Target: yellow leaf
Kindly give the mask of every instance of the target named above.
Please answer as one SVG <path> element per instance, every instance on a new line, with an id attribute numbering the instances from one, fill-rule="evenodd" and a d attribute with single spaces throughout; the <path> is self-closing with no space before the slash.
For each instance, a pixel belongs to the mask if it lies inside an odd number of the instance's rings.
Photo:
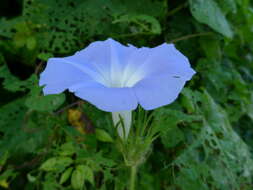
<path id="1" fill-rule="evenodd" d="M 4 180 L 0 180 L 0 186 L 7 189 L 9 186 L 9 184 L 5 178 Z"/>
<path id="2" fill-rule="evenodd" d="M 82 112 L 80 110 L 76 109 L 69 109 L 68 112 L 68 119 L 69 123 L 77 129 L 80 133 L 85 134 L 85 130 L 84 125 L 85 125 L 83 121 L 82 120 Z"/>

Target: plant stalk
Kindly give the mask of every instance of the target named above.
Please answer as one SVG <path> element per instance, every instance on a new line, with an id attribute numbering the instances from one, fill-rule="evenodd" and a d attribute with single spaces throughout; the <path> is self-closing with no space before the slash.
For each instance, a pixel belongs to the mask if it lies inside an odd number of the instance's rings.
<path id="1" fill-rule="evenodd" d="M 137 166 L 133 165 L 135 166 L 131 166 L 130 182 L 130 186 L 129 190 L 135 190 L 135 185 L 137 170 Z"/>

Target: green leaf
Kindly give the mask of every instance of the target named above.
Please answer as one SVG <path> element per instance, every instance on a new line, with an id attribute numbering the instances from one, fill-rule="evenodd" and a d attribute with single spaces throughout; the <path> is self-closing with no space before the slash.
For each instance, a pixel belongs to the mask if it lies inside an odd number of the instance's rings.
<path id="1" fill-rule="evenodd" d="M 51 171 L 50 173 L 46 173 L 45 178 L 45 179 L 42 184 L 43 184 L 43 190 L 52 190 L 61 189 L 61 187 L 55 179 L 54 179 L 55 177 Z"/>
<path id="2" fill-rule="evenodd" d="M 69 178 L 70 177 L 73 170 L 73 168 L 71 167 L 67 169 L 63 172 L 65 173 L 62 173 L 60 180 L 60 182 L 58 183 L 62 184 L 66 182 Z"/>
<path id="3" fill-rule="evenodd" d="M 0 181 L 11 178 L 15 178 L 17 174 L 17 172 L 13 169 L 6 169 L 5 171 L 0 174 Z"/>
<path id="4" fill-rule="evenodd" d="M 22 18 L 18 17 L 20 18 L 11 19 L 1 18 L 0 21 L 1 28 L 0 29 L 0 34 L 1 36 L 10 38 L 13 37 L 13 32 L 14 34 L 13 30 L 14 26 L 22 20 Z"/>
<path id="5" fill-rule="evenodd" d="M 221 60 L 220 59 L 222 55 L 221 53 L 220 42 L 217 38 L 213 37 L 202 37 L 199 41 L 201 46 L 204 51 L 204 52 L 208 58 L 215 59 Z"/>
<path id="6" fill-rule="evenodd" d="M 84 184 L 85 176 L 84 170 L 84 166 L 82 165 L 78 165 L 80 166 L 76 166 L 78 167 L 73 171 L 71 179 L 71 184 L 73 188 L 74 189 L 78 190 L 83 188 Z"/>
<path id="7" fill-rule="evenodd" d="M 37 178 L 33 176 L 29 173 L 27 175 L 27 180 L 28 178 L 29 182 L 34 183 L 37 179 Z"/>
<path id="8" fill-rule="evenodd" d="M 2 168 L 5 164 L 9 156 L 9 152 L 8 151 L 4 152 L 1 156 L 0 154 L 0 172 L 1 170 L 1 166 Z"/>
<path id="9" fill-rule="evenodd" d="M 177 128 L 179 127 L 174 127 L 172 128 L 171 128 L 164 133 L 161 134 L 161 138 L 163 145 L 167 148 L 171 148 L 175 146 L 179 143 L 183 141 L 184 140 L 184 136 L 183 132 L 179 129 Z"/>
<path id="10" fill-rule="evenodd" d="M 247 114 L 253 121 L 253 94 L 251 94 L 251 97 L 249 103 L 247 105 Z"/>
<path id="11" fill-rule="evenodd" d="M 221 0 L 216 0 L 216 1 L 219 5 L 224 13 L 225 14 L 226 14 L 231 12 L 235 14 L 237 11 L 237 6 L 236 2 L 237 4 L 236 0 L 225 0 L 219 1 Z"/>
<path id="12" fill-rule="evenodd" d="M 71 158 L 67 157 L 53 157 L 47 160 L 41 165 L 40 169 L 46 171 L 56 171 L 60 169 L 63 169 L 67 167 L 74 162 L 73 161 Z"/>
<path id="13" fill-rule="evenodd" d="M 86 165 L 78 165 L 72 174 L 71 183 L 71 184 L 74 189 L 82 189 L 84 184 L 85 179 L 86 180 L 92 184 L 94 185 L 94 175 L 92 170 Z"/>
<path id="14" fill-rule="evenodd" d="M 86 166 L 82 169 L 84 169 L 85 176 L 85 180 L 86 180 L 92 184 L 94 185 L 94 176 L 93 172 L 90 167 Z"/>
<path id="15" fill-rule="evenodd" d="M 95 134 L 96 134 L 96 138 L 100 141 L 105 142 L 113 142 L 113 139 L 112 138 L 105 130 L 101 129 L 96 129 Z"/>
<path id="16" fill-rule="evenodd" d="M 39 55 L 38 53 L 38 58 L 44 61 L 46 61 L 51 57 L 53 57 L 53 54 L 49 53 L 40 53 Z"/>
<path id="17" fill-rule="evenodd" d="M 7 134 L 9 137 L 12 133 L 13 135 L 13 131 L 17 131 L 19 129 L 20 125 L 20 122 L 21 124 L 23 120 L 27 109 L 23 104 L 23 103 L 25 99 L 24 98 L 20 98 L 13 101 L 0 107 L 0 111 L 1 115 L 0 120 L 0 130 L 1 132 Z M 9 151 L 12 151 L 10 150 L 6 149 Z"/>
<path id="18" fill-rule="evenodd" d="M 113 23 L 117 23 L 126 22 L 138 24 L 136 25 L 141 28 L 141 32 L 148 32 L 154 34 L 160 34 L 161 32 L 161 28 L 160 24 L 157 19 L 151 16 L 147 15 L 125 15 L 121 16 L 117 19 L 113 21 Z"/>
<path id="19" fill-rule="evenodd" d="M 155 113 L 154 121 L 155 127 L 159 128 L 158 132 L 159 131 L 163 133 L 164 133 L 168 130 L 170 130 L 176 126 L 180 123 L 190 123 L 196 121 L 200 121 L 202 120 L 202 116 L 200 115 L 194 115 L 186 114 L 181 111 L 169 109 L 164 107 L 163 107 L 156 110 Z"/>
<path id="20" fill-rule="evenodd" d="M 180 101 L 181 99 L 181 103 L 184 108 L 186 108 L 186 109 L 188 113 L 192 113 L 195 112 L 195 106 L 193 100 L 193 95 L 191 90 L 187 88 L 184 88 L 182 92 L 182 95 Z"/>
<path id="21" fill-rule="evenodd" d="M 217 3 L 213 0 L 189 0 L 190 5 L 190 9 L 192 14 L 196 20 L 197 20 L 201 23 L 206 24 L 216 31 L 222 34 L 227 37 L 232 38 L 233 36 L 233 32 L 228 22 L 220 8 Z"/>
<path id="22" fill-rule="evenodd" d="M 72 156 L 75 152 L 75 148 L 72 142 L 68 142 L 64 144 L 63 144 L 60 149 L 59 154 L 59 155 L 64 156 Z"/>
<path id="23" fill-rule="evenodd" d="M 31 30 L 27 23 L 25 22 L 18 22 L 15 26 L 15 30 L 17 31 L 14 36 L 14 45 L 18 48 L 20 48 L 26 45 L 27 48 L 31 50 L 35 48 L 36 44 L 36 40 L 35 39 L 32 35 Z"/>
<path id="24" fill-rule="evenodd" d="M 31 90 L 30 95 L 26 100 L 25 105 L 29 108 L 33 110 L 40 111 L 53 111 L 55 110 L 64 103 L 65 99 L 65 95 L 63 93 L 55 95 L 47 95 L 45 96 L 41 94 L 41 90 L 38 86 L 36 87 L 35 87 Z"/>
<path id="25" fill-rule="evenodd" d="M 35 49 L 37 42 L 36 43 L 36 38 L 32 36 L 26 39 L 26 47 L 30 50 L 31 50 Z"/>
<path id="26" fill-rule="evenodd" d="M 37 81 L 37 76 L 33 74 L 27 79 L 25 80 L 21 80 L 15 76 L 11 74 L 7 65 L 8 64 L 3 64 L 0 68 L 0 78 L 2 78 L 4 79 L 3 83 L 3 87 L 9 91 L 14 92 L 20 91 L 24 91 L 28 89 L 31 89 L 34 85 L 35 83 L 37 86 L 38 79 Z"/>

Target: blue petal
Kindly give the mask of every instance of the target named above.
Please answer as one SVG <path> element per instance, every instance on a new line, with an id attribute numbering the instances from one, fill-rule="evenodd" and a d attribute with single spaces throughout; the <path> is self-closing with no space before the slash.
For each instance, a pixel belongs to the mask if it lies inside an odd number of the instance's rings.
<path id="1" fill-rule="evenodd" d="M 157 108 L 171 103 L 176 100 L 186 81 L 184 78 L 176 78 L 171 76 L 165 75 L 161 75 L 163 76 L 152 76 L 144 79 L 136 84 L 133 88 L 137 97 L 139 103 L 145 110 L 149 110 Z"/>
<path id="2" fill-rule="evenodd" d="M 142 48 L 138 49 L 133 46 L 125 46 L 109 38 L 108 40 L 91 43 L 88 47 L 72 56 L 61 58 L 55 58 L 49 59 L 46 69 L 41 75 L 40 81 L 40 85 L 45 85 L 43 90 L 45 94 L 53 94 L 62 92 L 67 89 L 75 93 L 75 95 L 93 104 L 99 108 L 105 111 L 115 112 L 132 110 L 137 107 L 138 102 L 147 110 L 156 108 L 170 103 L 174 101 L 182 89 L 186 81 L 191 79 L 195 72 L 190 66 L 188 59 L 182 54 L 171 44 L 163 44 L 155 48 Z"/>
<path id="3" fill-rule="evenodd" d="M 62 58 L 52 58 L 48 60 L 47 66 L 45 70 L 41 75 L 40 80 L 40 85 L 46 85 L 43 90 L 45 94 L 51 94 L 60 93 L 69 88 L 70 86 L 81 83 L 84 83 L 88 80 L 93 80 L 108 86 L 113 85 L 113 83 L 117 83 L 120 78 L 124 65 L 124 60 L 127 60 L 127 56 L 137 48 L 133 47 L 134 46 L 128 47 L 124 46 L 117 42 L 111 39 L 104 41 L 100 41 L 92 43 L 85 49 L 76 53 L 75 55 Z"/>
<path id="4" fill-rule="evenodd" d="M 133 46 L 125 46 L 114 40 L 109 38 L 108 40 L 102 41 L 97 41 L 92 43 L 86 48 L 76 53 L 74 56 L 68 57 L 69 61 L 74 62 L 79 62 L 82 60 L 88 63 L 91 67 L 95 68 L 96 72 L 100 73 L 100 75 L 104 78 L 104 82 L 101 82 L 105 85 L 109 86 L 110 83 L 113 83 L 118 80 L 121 76 L 123 71 L 126 64 L 127 59 L 137 48 Z"/>
<path id="5" fill-rule="evenodd" d="M 132 89 L 130 88 L 109 88 L 103 85 L 96 82 L 88 82 L 88 83 L 81 85 L 74 86 L 69 90 L 75 93 L 75 95 L 89 102 L 94 105 L 98 108 L 105 111 L 111 112 L 115 112 L 132 110 L 136 109 L 138 103 L 135 95 Z"/>
<path id="6" fill-rule="evenodd" d="M 166 74 L 172 76 L 176 76 L 186 79 L 184 80 L 188 80 L 196 73 L 192 68 L 191 70 L 190 64 L 187 58 L 181 53 L 177 50 L 173 44 L 167 44 L 165 43 L 161 45 L 154 48 L 146 48 L 146 47 L 138 49 L 129 59 L 128 69 L 136 67 L 135 71 L 131 77 L 143 78 L 153 76 L 158 76 L 162 74 Z M 130 69 L 128 70 L 134 70 Z"/>
<path id="7" fill-rule="evenodd" d="M 87 81 L 91 81 L 93 79 L 88 75 L 83 72 L 83 71 L 69 63 L 64 60 L 64 58 L 50 58 L 48 62 L 45 70 L 41 73 L 40 78 L 39 84 L 40 86 L 45 85 L 43 91 L 45 95 L 48 94 L 55 94 L 60 93 L 67 89 L 73 85 L 80 83 L 83 83 Z"/>

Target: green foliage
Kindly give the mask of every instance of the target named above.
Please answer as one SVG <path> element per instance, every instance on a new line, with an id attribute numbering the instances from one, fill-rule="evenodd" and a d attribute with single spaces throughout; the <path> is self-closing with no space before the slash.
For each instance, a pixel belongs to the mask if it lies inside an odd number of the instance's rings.
<path id="1" fill-rule="evenodd" d="M 206 24 L 218 32 L 228 37 L 232 37 L 234 35 L 233 34 L 228 22 L 225 17 L 222 11 L 215 1 L 213 0 L 191 0 L 189 1 L 190 5 L 190 9 L 194 18 L 200 22 Z"/>
<path id="2" fill-rule="evenodd" d="M 93 184 L 94 184 L 94 178 L 93 173 L 91 169 L 85 165 L 78 165 L 74 171 L 73 172 L 71 179 L 71 183 L 73 188 L 76 189 L 82 189 L 84 185 L 84 181 L 86 180 Z"/>
<path id="3" fill-rule="evenodd" d="M 0 79 L 1 83 L 0 104 L 0 189 L 49 190 L 95 189 L 108 190 L 112 189 L 123 190 L 128 188 L 129 172 L 123 163 L 125 158 L 130 162 L 140 157 L 147 162 L 139 166 L 139 179 L 136 185 L 141 190 L 165 189 L 190 190 L 251 190 L 253 185 L 253 162 L 252 158 L 253 136 L 252 128 L 253 122 L 253 35 L 252 31 L 253 19 L 253 6 L 251 0 L 182 0 L 178 1 L 158 0 L 102 0 L 20 0 L 21 7 L 12 8 L 21 10 L 20 15 L 0 16 Z M 146 128 L 160 133 L 160 137 L 155 140 L 152 148 L 147 148 L 143 138 L 138 137 L 122 158 L 111 121 L 111 116 L 84 102 L 79 101 L 68 92 L 57 95 L 44 96 L 38 84 L 39 74 L 45 66 L 48 58 L 56 56 L 66 56 L 85 47 L 91 42 L 108 38 L 110 37 L 127 44 L 152 47 L 165 42 L 174 42 L 177 48 L 187 56 L 197 73 L 173 104 L 148 112 L 147 115 L 151 117 L 152 128 Z M 70 120 L 69 107 L 78 111 L 81 115 Z M 145 152 L 144 156 L 138 156 L 138 149 Z M 7 1 L 2 1 L 0 7 L 5 7 Z"/>
<path id="4" fill-rule="evenodd" d="M 37 87 L 39 88 L 34 87 L 31 91 L 29 95 L 26 100 L 25 104 L 29 109 L 39 111 L 53 111 L 55 110 L 64 103 L 65 99 L 65 95 L 64 94 L 54 95 L 43 96 L 41 93 L 41 88 Z"/>
<path id="5" fill-rule="evenodd" d="M 185 183 L 182 189 L 207 189 L 211 188 L 222 189 L 240 189 L 241 184 L 249 184 L 250 180 L 249 176 L 252 171 L 252 161 L 248 147 L 232 129 L 225 111 L 221 107 L 216 104 L 209 94 L 205 92 L 201 97 L 205 103 L 205 104 L 200 107 L 198 111 L 204 113 L 203 123 L 202 127 L 198 133 L 192 134 L 193 142 L 188 146 L 186 151 L 176 158 L 173 162 L 172 167 L 179 167 L 182 172 L 175 179 L 176 183 L 181 184 L 183 179 Z M 244 168 L 246 163 L 247 168 Z M 208 186 L 206 185 L 208 180 Z"/>
<path id="6" fill-rule="evenodd" d="M 72 163 L 72 159 L 68 157 L 53 157 L 49 159 L 41 165 L 40 169 L 46 171 L 53 171 L 62 170 L 62 168 L 66 168 L 68 166 Z"/>
<path id="7" fill-rule="evenodd" d="M 101 141 L 104 142 L 113 142 L 113 140 L 111 136 L 104 130 L 100 129 L 96 129 L 96 133 L 95 131 L 96 135 L 96 138 Z"/>

